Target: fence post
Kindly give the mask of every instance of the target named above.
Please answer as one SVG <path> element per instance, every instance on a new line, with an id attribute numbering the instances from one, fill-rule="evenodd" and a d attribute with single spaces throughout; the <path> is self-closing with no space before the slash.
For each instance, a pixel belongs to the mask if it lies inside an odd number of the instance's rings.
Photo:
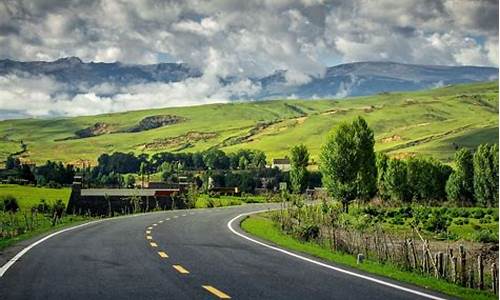
<path id="1" fill-rule="evenodd" d="M 478 288 L 482 290 L 484 287 L 484 275 L 483 273 L 484 269 L 483 262 L 483 258 L 481 254 L 478 257 L 478 262 L 477 260 L 478 268 Z"/>
<path id="2" fill-rule="evenodd" d="M 444 257 L 443 252 L 438 252 L 437 256 L 438 274 L 439 276 L 437 277 L 444 277 Z"/>
<path id="3" fill-rule="evenodd" d="M 496 262 L 491 265 L 491 270 L 492 286 L 492 290 L 494 294 L 497 294 L 498 292 L 498 274 Z"/>
<path id="4" fill-rule="evenodd" d="M 451 278 L 453 283 L 457 283 L 458 279 L 457 258 L 458 257 L 452 257 L 451 260 Z"/>
<path id="5" fill-rule="evenodd" d="M 469 269 L 469 275 L 468 280 L 469 278 L 469 282 L 468 286 L 471 288 L 475 288 L 474 268 L 472 265 Z"/>
<path id="6" fill-rule="evenodd" d="M 463 245 L 460 245 L 459 247 L 460 269 L 460 281 L 462 285 L 462 286 L 466 286 L 466 278 L 467 280 L 466 271 L 466 254 L 465 249 Z"/>
<path id="7" fill-rule="evenodd" d="M 428 258 L 426 246 L 425 244 L 426 242 L 424 241 L 422 248 L 422 252 L 423 256 L 422 261 L 422 271 L 423 273 L 427 273 L 428 271 Z"/>

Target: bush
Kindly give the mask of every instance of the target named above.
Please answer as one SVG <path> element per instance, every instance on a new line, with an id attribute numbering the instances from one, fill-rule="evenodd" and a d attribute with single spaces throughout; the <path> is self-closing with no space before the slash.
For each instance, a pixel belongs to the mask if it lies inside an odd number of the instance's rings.
<path id="1" fill-rule="evenodd" d="M 450 216 L 454 218 L 458 217 L 462 217 L 465 218 L 469 217 L 470 213 L 468 209 L 462 208 L 452 208 L 454 209 L 450 209 Z"/>
<path id="2" fill-rule="evenodd" d="M 450 224 L 451 219 L 447 217 L 447 216 L 434 213 L 424 222 L 424 228 L 428 231 L 437 233 L 446 232 Z"/>
<path id="3" fill-rule="evenodd" d="M 490 215 L 486 215 L 481 219 L 479 221 L 480 224 L 484 224 L 491 223 L 492 221 L 492 217 Z"/>
<path id="4" fill-rule="evenodd" d="M 298 226 L 296 229 L 296 234 L 298 238 L 304 241 L 311 241 L 316 239 L 320 236 L 319 235 L 320 230 L 318 225 L 312 224 L 303 224 L 305 225 Z"/>
<path id="5" fill-rule="evenodd" d="M 498 236 L 490 230 L 483 229 L 475 233 L 474 238 L 475 241 L 483 243 L 498 243 Z"/>
<path id="6" fill-rule="evenodd" d="M 2 209 L 5 212 L 10 212 L 14 213 L 19 210 L 19 207 L 17 199 L 13 196 L 11 195 L 6 195 L 1 197 Z"/>
<path id="7" fill-rule="evenodd" d="M 474 208 L 471 213 L 471 217 L 475 219 L 482 219 L 485 215 L 486 213 L 484 209 L 480 208 Z"/>

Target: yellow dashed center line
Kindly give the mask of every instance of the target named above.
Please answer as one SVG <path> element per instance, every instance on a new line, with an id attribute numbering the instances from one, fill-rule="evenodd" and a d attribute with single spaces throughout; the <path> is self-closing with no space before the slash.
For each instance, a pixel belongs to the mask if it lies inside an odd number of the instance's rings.
<path id="1" fill-rule="evenodd" d="M 221 299 L 231 299 L 231 297 L 223 292 L 219 290 L 212 286 L 208 285 L 202 285 L 203 288 L 211 293 Z"/>
<path id="2" fill-rule="evenodd" d="M 174 218 L 178 218 L 178 216 L 174 216 Z"/>
<path id="3" fill-rule="evenodd" d="M 158 245 L 154 242 L 150 242 L 151 247 L 158 247 Z"/>
<path id="4" fill-rule="evenodd" d="M 167 221 L 171 219 L 169 218 L 164 219 Z"/>
<path id="5" fill-rule="evenodd" d="M 151 234 L 151 230 L 147 230 L 146 233 L 147 234 Z"/>
<path id="6" fill-rule="evenodd" d="M 189 274 L 189 271 L 185 269 L 185 268 L 180 265 L 172 265 L 174 269 L 176 269 L 179 273 L 184 274 Z"/>
<path id="7" fill-rule="evenodd" d="M 152 240 L 152 236 L 148 236 L 150 235 L 146 236 L 147 241 L 148 240 Z"/>
<path id="8" fill-rule="evenodd" d="M 154 223 L 156 224 L 153 224 L 153 226 L 157 226 L 159 224 Z"/>
<path id="9" fill-rule="evenodd" d="M 163 220 L 160 220 L 159 223 L 163 223 Z"/>
<path id="10" fill-rule="evenodd" d="M 163 258 L 168 258 L 168 256 L 165 252 L 161 251 L 160 252 L 159 250 L 158 255 Z"/>
<path id="11" fill-rule="evenodd" d="M 184 214 L 182 216 L 184 217 L 188 215 Z"/>
<path id="12" fill-rule="evenodd" d="M 152 230 L 154 228 L 151 226 L 146 229 Z"/>

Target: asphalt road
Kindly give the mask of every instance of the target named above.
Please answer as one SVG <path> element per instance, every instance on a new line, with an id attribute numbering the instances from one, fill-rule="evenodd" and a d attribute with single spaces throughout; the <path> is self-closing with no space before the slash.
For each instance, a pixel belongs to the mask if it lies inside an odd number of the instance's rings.
<path id="1" fill-rule="evenodd" d="M 0 299 L 212 299 L 228 297 L 236 299 L 417 299 L 426 297 L 319 266 L 249 241 L 231 232 L 227 225 L 228 221 L 240 214 L 272 207 L 272 203 L 213 209 L 168 211 L 104 221 L 59 234 L 34 247 L 9 268 L 0 280 Z M 402 284 L 379 277 L 374 277 L 426 293 L 442 297 L 426 290 Z"/>

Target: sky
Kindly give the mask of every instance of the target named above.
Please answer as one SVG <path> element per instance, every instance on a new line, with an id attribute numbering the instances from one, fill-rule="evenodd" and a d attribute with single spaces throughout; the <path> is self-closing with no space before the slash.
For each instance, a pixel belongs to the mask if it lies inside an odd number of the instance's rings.
<path id="1" fill-rule="evenodd" d="M 293 85 L 308 82 L 311 77 L 322 77 L 327 66 L 358 61 L 390 61 L 421 64 L 498 66 L 498 1 L 462 0 L 362 0 L 340 1 L 305 0 L 208 1 L 104 0 L 72 0 L 68 1 L 48 0 L 26 1 L 0 0 L 0 58 L 27 61 L 39 60 L 50 61 L 63 57 L 76 56 L 87 62 L 121 62 L 131 64 L 149 64 L 161 62 L 184 62 L 203 71 L 203 77 L 193 86 L 215 84 L 213 78 L 231 76 L 242 78 L 268 75 L 277 70 L 288 70 L 286 80 Z M 0 78 L 0 87 L 7 89 L 14 85 L 17 90 L 0 93 L 0 104 L 6 104 L 6 96 L 13 98 L 20 104 L 9 109 L 15 113 L 25 104 L 26 93 L 33 93 L 33 83 L 24 88 L 25 82 L 52 79 L 4 77 Z M 38 85 L 40 102 L 46 104 L 63 100 L 54 98 L 51 93 Z M 207 94 L 193 95 L 203 103 L 220 96 L 219 86 Z M 183 85 L 176 89 L 172 86 L 161 87 L 175 90 L 183 100 L 182 89 L 188 92 L 189 86 Z M 55 112 L 56 115 L 92 114 L 94 111 L 73 113 L 69 111 Z M 172 106 L 175 99 L 154 105 Z M 32 116 L 43 116 L 50 113 L 26 113 Z M 101 108 L 107 113 L 113 108 Z"/>

